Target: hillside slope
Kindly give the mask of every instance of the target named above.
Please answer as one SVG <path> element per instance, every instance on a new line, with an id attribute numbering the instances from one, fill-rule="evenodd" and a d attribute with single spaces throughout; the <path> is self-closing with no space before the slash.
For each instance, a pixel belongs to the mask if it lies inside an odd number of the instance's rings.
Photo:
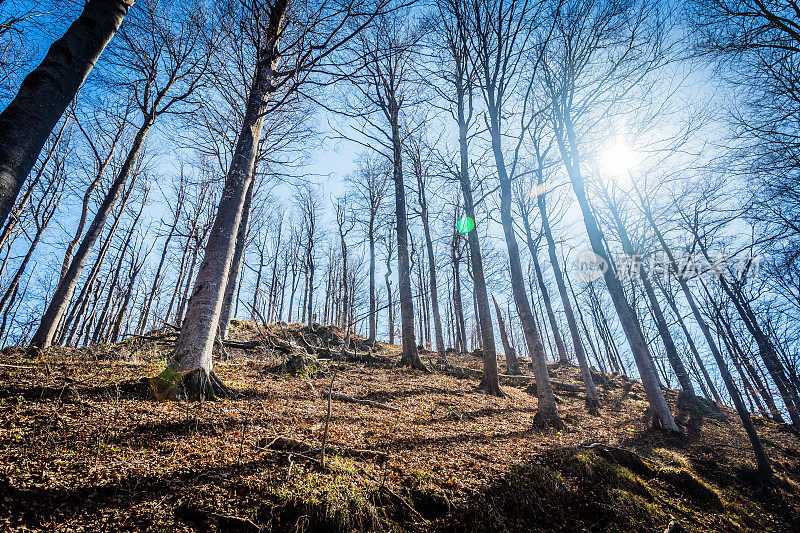
<path id="1" fill-rule="evenodd" d="M 670 439 L 649 429 L 641 384 L 618 376 L 597 376 L 603 408 L 600 416 L 589 416 L 573 386 L 581 384 L 576 367 L 552 367 L 561 414 L 567 427 L 562 431 L 541 432 L 530 429 L 537 401 L 521 384 L 504 383 L 505 398 L 489 397 L 475 390 L 478 380 L 437 371 L 428 374 L 395 367 L 397 347 L 382 345 L 366 363 L 341 362 L 286 366 L 286 356 L 252 343 L 266 337 L 292 346 L 335 346 L 340 333 L 331 327 L 313 332 L 292 325 L 267 331 L 248 323 L 236 326 L 228 351 L 233 360 L 215 366 L 221 378 L 237 393 L 235 398 L 201 403 L 157 402 L 144 378 L 160 373 L 170 337 L 160 334 L 119 345 L 78 350 L 53 348 L 43 355 L 13 348 L 3 350 L 0 365 L 0 529 L 15 531 L 316 531 L 662 531 L 674 520 L 690 531 L 800 531 L 800 437 L 771 422 L 755 418 L 779 481 L 771 491 L 756 487 L 748 443 L 733 411 L 685 404 L 673 390 L 666 393 L 685 436 Z M 324 465 L 317 450 L 324 438 L 330 384 L 334 392 L 363 402 L 332 401 Z M 481 361 L 473 356 L 451 354 L 451 364 L 478 369 Z"/>

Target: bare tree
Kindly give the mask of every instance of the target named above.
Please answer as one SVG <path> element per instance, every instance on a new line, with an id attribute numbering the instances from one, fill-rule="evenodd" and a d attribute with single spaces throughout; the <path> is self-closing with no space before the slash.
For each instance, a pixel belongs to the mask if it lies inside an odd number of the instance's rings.
<path id="1" fill-rule="evenodd" d="M 377 304 L 376 281 L 376 240 L 378 228 L 379 217 L 382 212 L 383 204 L 388 192 L 389 180 L 391 175 L 389 171 L 381 165 L 379 161 L 370 159 L 368 155 L 362 155 L 358 161 L 356 173 L 348 178 L 353 189 L 352 198 L 357 207 L 354 213 L 357 219 L 364 229 L 369 250 L 369 319 L 368 342 L 374 343 L 377 335 Z"/>
<path id="2" fill-rule="evenodd" d="M 0 115 L 0 223 L 4 224 L 28 174 L 33 167 L 46 140 L 93 67 L 98 58 L 121 24 L 123 19 L 135 0 L 90 0 L 85 5 L 81 14 L 58 41 L 52 45 L 40 65 L 24 79 L 16 96 Z"/>
<path id="3" fill-rule="evenodd" d="M 578 127 L 591 111 L 596 111 L 617 102 L 626 91 L 659 63 L 658 16 L 648 7 L 638 3 L 613 2 L 583 3 L 566 1 L 555 14 L 554 34 L 545 53 L 546 60 L 543 64 L 543 81 L 551 100 L 550 111 L 557 144 L 581 211 L 592 251 L 602 264 L 610 265 L 602 233 L 588 199 L 583 171 L 583 148 Z M 638 369 L 656 425 L 670 431 L 679 431 L 660 388 L 657 371 L 634 312 L 626 298 L 621 282 L 612 268 L 606 268 L 603 276 Z M 605 51 L 616 46 L 622 47 L 610 62 Z"/>
<path id="4" fill-rule="evenodd" d="M 414 27 L 412 21 L 404 21 L 405 14 L 394 11 L 378 17 L 372 27 L 358 37 L 356 47 L 353 51 L 358 63 L 357 74 L 349 78 L 356 91 L 358 102 L 350 102 L 348 106 L 363 110 L 358 117 L 367 127 L 361 132 L 381 155 L 391 162 L 395 196 L 395 212 L 397 235 L 397 248 L 398 286 L 401 321 L 403 354 L 401 359 L 403 364 L 423 370 L 427 369 L 419 357 L 414 325 L 414 309 L 409 252 L 409 234 L 403 166 L 403 144 L 407 133 L 403 127 L 408 99 L 412 93 L 410 61 L 420 38 L 419 29 Z"/>
<path id="5" fill-rule="evenodd" d="M 509 112 L 509 102 L 520 79 L 526 53 L 530 42 L 536 40 L 535 30 L 538 26 L 537 15 L 542 9 L 537 3 L 526 0 L 513 0 L 509 2 L 494 0 L 483 0 L 475 3 L 473 20 L 470 30 L 473 59 L 487 112 L 486 121 L 500 189 L 500 216 L 508 254 L 512 291 L 525 336 L 537 385 L 538 407 L 535 424 L 546 427 L 558 427 L 562 425 L 559 419 L 539 328 L 537 328 L 525 287 L 518 245 L 515 235 L 511 210 L 512 202 L 512 182 L 516 177 L 518 146 L 514 151 L 513 159 L 507 164 L 503 135 L 505 113 Z M 524 111 L 521 115 L 523 121 L 528 119 Z"/>
<path id="6" fill-rule="evenodd" d="M 290 12 L 288 0 L 263 1 L 254 0 L 243 5 L 242 18 L 255 35 L 254 42 L 258 43 L 255 73 L 245 106 L 244 118 L 220 200 L 214 222 L 171 363 L 157 381 L 160 396 L 170 396 L 179 393 L 191 398 L 202 398 L 208 395 L 225 394 L 226 388 L 212 372 L 212 349 L 248 188 L 253 175 L 257 150 L 265 115 L 268 111 L 271 96 L 284 87 L 284 96 L 271 104 L 278 106 L 301 85 L 330 54 L 358 34 L 385 5 L 363 5 L 355 1 L 334 2 L 325 0 L 306 6 L 298 5 Z"/>
<path id="7" fill-rule="evenodd" d="M 141 120 L 125 159 L 72 260 L 69 268 L 59 284 L 30 343 L 41 348 L 48 347 L 52 342 L 54 334 L 70 300 L 89 254 L 105 223 L 106 219 L 135 166 L 140 160 L 147 136 L 159 116 L 180 111 L 181 105 L 189 102 L 193 92 L 202 81 L 207 60 L 203 48 L 205 43 L 198 12 L 183 13 L 187 18 L 178 26 L 155 3 L 126 27 L 121 36 L 121 46 L 114 52 L 120 68 L 128 69 L 132 79 L 123 79 L 116 84 L 129 89 L 133 103 L 141 112 Z"/>
<path id="8" fill-rule="evenodd" d="M 449 174 L 458 182 L 463 196 L 465 216 L 468 220 L 477 225 L 476 211 L 470 174 L 470 161 L 468 139 L 476 118 L 473 99 L 475 88 L 475 70 L 470 53 L 468 16 L 469 4 L 461 0 L 445 0 L 437 3 L 437 9 L 441 20 L 437 40 L 438 49 L 442 51 L 443 64 L 437 68 L 437 76 L 445 82 L 446 90 L 436 92 L 444 100 L 458 128 L 458 159 L 456 164 L 444 162 Z M 495 339 L 480 243 L 477 227 L 467 234 L 474 296 L 477 306 L 483 353 L 483 375 L 480 386 L 486 393 L 499 396 L 503 394 L 499 384 Z M 454 270 L 454 295 L 458 298 L 455 302 L 461 339 L 461 349 L 466 352 L 466 334 L 461 301 L 460 278 Z M 454 232 L 451 247 L 454 269 L 458 268 L 460 257 L 457 253 L 459 241 L 458 234 Z"/>

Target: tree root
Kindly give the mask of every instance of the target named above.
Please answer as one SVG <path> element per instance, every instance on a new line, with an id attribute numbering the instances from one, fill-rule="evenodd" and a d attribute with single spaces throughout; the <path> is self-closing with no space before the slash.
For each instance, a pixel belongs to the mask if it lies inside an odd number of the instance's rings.
<path id="1" fill-rule="evenodd" d="M 544 413 L 540 410 L 534 415 L 533 424 L 533 428 L 537 429 L 560 430 L 564 429 L 565 425 L 558 415 L 557 413 Z"/>
<path id="2" fill-rule="evenodd" d="M 477 388 L 482 391 L 489 395 L 499 397 L 504 397 L 506 396 L 500 387 L 498 383 L 488 383 L 486 379 L 482 379 Z"/>
<path id="3" fill-rule="evenodd" d="M 160 375 L 150 378 L 149 383 L 152 392 L 159 401 L 176 400 L 198 401 L 230 398 L 234 396 L 233 391 L 225 385 L 213 371 L 209 373 L 204 369 L 198 368 L 184 374 L 178 373 L 173 364 L 169 365 Z"/>

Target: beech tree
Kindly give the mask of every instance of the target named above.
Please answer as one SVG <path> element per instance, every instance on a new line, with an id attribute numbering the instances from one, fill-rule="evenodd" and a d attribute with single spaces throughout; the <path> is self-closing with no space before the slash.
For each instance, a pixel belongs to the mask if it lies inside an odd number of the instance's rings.
<path id="1" fill-rule="evenodd" d="M 93 67 L 98 58 L 119 27 L 135 0 L 89 0 L 80 15 L 60 39 L 51 46 L 40 65 L 25 77 L 15 97 L 0 115 L 0 224 L 4 224 L 29 173 L 33 167 L 46 140 Z"/>
<path id="2" fill-rule="evenodd" d="M 378 16 L 370 29 L 359 35 L 351 52 L 356 58 L 357 72 L 348 77 L 357 94 L 358 101 L 348 103 L 349 107 L 362 110 L 357 117 L 367 127 L 359 133 L 374 145 L 370 146 L 391 163 L 395 197 L 395 218 L 397 234 L 397 253 L 398 285 L 403 351 L 402 364 L 418 369 L 427 370 L 419 357 L 414 324 L 414 297 L 412 289 L 409 250 L 409 233 L 403 163 L 403 146 L 408 133 L 405 129 L 407 108 L 411 94 L 412 73 L 411 68 L 412 55 L 420 39 L 419 29 L 413 26 L 414 21 L 404 21 L 405 15 L 395 11 Z"/>
<path id="3" fill-rule="evenodd" d="M 375 343 L 377 336 L 377 316 L 378 312 L 376 278 L 376 241 L 378 237 L 378 227 L 385 199 L 388 193 L 389 182 L 391 174 L 380 161 L 365 154 L 359 158 L 356 172 L 348 178 L 353 190 L 351 197 L 356 206 L 355 213 L 356 219 L 363 228 L 368 245 L 369 253 L 369 313 L 368 342 Z"/>
<path id="4" fill-rule="evenodd" d="M 477 319 L 481 334 L 481 347 L 483 351 L 483 375 L 480 386 L 487 394 L 503 396 L 499 383 L 495 339 L 478 230 L 478 222 L 473 194 L 469 148 L 470 129 L 474 126 L 477 116 L 474 106 L 473 98 L 476 88 L 476 70 L 471 56 L 469 14 L 469 4 L 461 0 L 445 0 L 437 3 L 437 9 L 442 23 L 437 32 L 437 48 L 442 51 L 443 63 L 437 68 L 437 75 L 445 84 L 446 90 L 437 91 L 438 95 L 447 103 L 448 109 L 458 128 L 458 154 L 456 163 L 443 161 L 450 174 L 459 184 L 464 203 L 464 214 L 475 226 L 467 235 L 474 296 L 477 308 Z M 454 270 L 454 297 L 461 338 L 461 350 L 466 352 L 466 334 L 461 299 L 460 279 L 457 271 L 460 256 L 457 252 L 459 240 L 458 234 L 454 230 L 451 248 Z"/>
<path id="5" fill-rule="evenodd" d="M 139 162 L 147 137 L 157 118 L 166 114 L 180 112 L 181 105 L 191 102 L 190 97 L 203 80 L 207 62 L 205 34 L 198 11 L 174 12 L 157 4 L 150 4 L 147 10 L 131 21 L 121 36 L 123 43 L 115 52 L 114 59 L 120 69 L 124 69 L 121 76 L 131 76 L 112 83 L 129 91 L 132 105 L 138 107 L 141 113 L 140 124 L 129 147 L 125 159 L 63 277 L 60 281 L 37 330 L 30 343 L 43 349 L 50 345 L 62 316 L 68 305 L 88 256 L 105 223 L 109 213 L 135 166 Z M 181 25 L 174 25 L 169 15 L 181 13 L 186 17 Z M 98 174 L 106 167 L 101 164 Z"/>
<path id="6" fill-rule="evenodd" d="M 324 1 L 295 6 L 291 14 L 289 2 L 285 0 L 266 1 L 254 0 L 241 6 L 242 12 L 234 11 L 256 34 L 257 52 L 255 72 L 245 105 L 246 110 L 213 224 L 171 363 L 153 384 L 162 398 L 180 394 L 192 399 L 226 394 L 226 388 L 212 371 L 212 349 L 248 188 L 252 179 L 257 151 L 265 116 L 271 105 L 280 105 L 280 101 L 270 103 L 270 96 L 286 85 L 285 95 L 291 95 L 332 52 L 360 33 L 385 6 L 380 2 L 376 5 L 350 1 Z"/>
<path id="7" fill-rule="evenodd" d="M 518 147 L 510 163 L 506 161 L 506 147 L 503 141 L 504 117 L 521 74 L 524 63 L 522 59 L 528 51 L 529 42 L 538 38 L 535 31 L 538 26 L 537 14 L 542 11 L 540 5 L 524 0 L 507 2 L 491 0 L 481 0 L 475 6 L 470 28 L 472 60 L 477 71 L 476 80 L 481 89 L 488 116 L 486 120 L 500 191 L 500 216 L 507 248 L 512 291 L 525 336 L 537 385 L 538 407 L 535 425 L 558 427 L 562 425 L 559 419 L 539 328 L 536 324 L 525 288 L 518 243 L 516 239 L 511 211 L 512 201 L 512 182 L 516 177 Z M 524 111 L 521 115 L 523 121 L 528 120 Z"/>

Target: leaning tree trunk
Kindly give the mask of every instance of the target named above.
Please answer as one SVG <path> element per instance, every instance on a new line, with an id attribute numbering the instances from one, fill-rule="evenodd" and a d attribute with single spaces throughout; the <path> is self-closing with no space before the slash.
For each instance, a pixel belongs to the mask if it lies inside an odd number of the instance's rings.
<path id="1" fill-rule="evenodd" d="M 511 184 L 507 171 L 501 146 L 499 118 L 496 113 L 490 113 L 492 148 L 499 180 L 501 201 L 500 214 L 509 260 L 512 292 L 520 319 L 531 359 L 531 363 L 537 386 L 538 410 L 534 421 L 535 425 L 543 427 L 562 427 L 559 417 L 541 338 L 535 323 L 525 287 L 518 245 L 514 232 L 511 210 L 512 197 Z"/>
<path id="2" fill-rule="evenodd" d="M 134 168 L 155 118 L 152 112 L 146 115 L 133 141 L 132 145 L 118 174 L 97 211 L 92 222 L 74 256 L 66 273 L 59 282 L 55 292 L 44 314 L 39 327 L 31 340 L 31 345 L 43 348 L 50 346 L 61 319 L 68 306 L 90 253 L 105 224 L 107 218 L 112 208 Z M 156 109 L 156 103 L 152 109 Z"/>
<path id="3" fill-rule="evenodd" d="M 552 307 L 552 303 L 544 279 L 540 264 L 538 258 L 538 251 L 533 240 L 529 220 L 527 214 L 522 216 L 525 233 L 526 243 L 530 252 L 536 276 L 537 282 L 547 314 L 559 356 L 559 364 L 566 364 L 568 362 L 565 348 Z"/>
<path id="4" fill-rule="evenodd" d="M 644 270 L 644 265 L 639 264 L 637 273 L 645 290 L 657 329 L 664 345 L 667 358 L 673 370 L 684 393 L 693 398 L 695 393 L 690 377 L 678 353 L 661 308 L 651 282 Z M 626 227 L 623 223 L 617 208 L 606 191 L 604 190 L 605 195 L 621 241 L 623 252 L 630 257 L 634 257 L 635 251 L 628 235 Z"/>
<path id="5" fill-rule="evenodd" d="M 0 115 L 0 224 L 4 223 L 28 174 L 35 163 L 46 140 L 108 43 L 116 31 L 135 0 L 90 0 L 85 5 L 82 13 L 70 26 L 62 37 L 51 46 L 40 65 L 24 79 L 16 96 Z"/>
<path id="6" fill-rule="evenodd" d="M 542 220 L 542 227 L 547 243 L 549 257 L 554 276 L 570 331 L 574 349 L 586 390 L 585 404 L 588 410 L 593 412 L 600 408 L 600 402 L 595 387 L 583 345 L 564 281 L 556 251 L 555 243 L 549 221 L 544 193 L 543 191 L 537 198 L 537 202 Z M 588 335 L 588 330 L 584 324 L 588 342 L 591 343 L 591 339 Z M 543 185 L 543 180 L 540 173 L 539 178 L 539 185 Z"/>
<path id="7" fill-rule="evenodd" d="M 473 289 L 478 309 L 478 321 L 481 332 L 483 359 L 483 375 L 480 388 L 488 394 L 499 396 L 504 396 L 499 384 L 495 339 L 485 279 L 481 250 L 477 232 L 478 230 L 469 172 L 467 137 L 467 126 L 464 110 L 465 103 L 463 91 L 457 89 L 458 99 L 457 119 L 459 128 L 459 145 L 460 153 L 459 182 L 464 199 L 465 215 L 475 222 L 475 227 L 467 234 L 470 253 L 470 264 L 472 271 Z M 460 284 L 457 276 L 455 282 L 457 288 L 459 309 L 461 313 L 462 337 L 463 347 L 466 351 L 466 343 L 463 319 L 463 310 L 460 305 Z"/>
<path id="8" fill-rule="evenodd" d="M 289 0 L 278 0 L 270 12 L 266 46 L 259 52 L 254 79 L 247 100 L 244 118 L 209 238 L 171 361 L 167 368 L 152 384 L 157 396 L 166 398 L 178 395 L 191 399 L 198 399 L 226 394 L 226 388 L 212 371 L 212 352 L 226 287 L 248 190 L 253 174 L 258 145 L 263 125 L 267 102 L 271 91 L 275 67 L 279 59 L 278 42 Z"/>
<path id="9" fill-rule="evenodd" d="M 231 266 L 226 286 L 219 323 L 219 330 L 220 338 L 224 340 L 227 339 L 228 332 L 239 276 L 242 266 L 246 244 L 248 227 L 252 201 L 254 190 L 254 180 L 251 179 L 247 192 L 241 220 L 237 234 L 236 244 Z M 256 293 L 258 293 L 258 285 L 256 285 Z"/>
<path id="10" fill-rule="evenodd" d="M 721 405 L 723 403 L 715 384 L 711 378 L 701 357 L 694 341 L 677 306 L 673 295 L 669 294 L 661 284 L 657 283 L 657 285 L 674 314 L 677 322 L 683 333 L 694 359 L 696 364 L 699 368 L 712 395 L 717 403 Z"/>
<path id="11" fill-rule="evenodd" d="M 780 394 L 786 407 L 793 425 L 796 429 L 800 429 L 800 399 L 793 384 L 786 376 L 782 363 L 779 359 L 772 343 L 759 324 L 748 303 L 740 299 L 741 294 L 733 291 L 723 275 L 719 275 L 719 281 L 721 286 L 733 303 L 740 317 L 756 342 L 760 355 Z M 707 250 L 694 229 L 699 246 L 707 261 L 712 262 Z"/>
<path id="12" fill-rule="evenodd" d="M 603 274 L 606 284 L 632 352 L 652 411 L 654 423 L 668 431 L 680 432 L 661 390 L 656 369 L 641 330 L 638 328 L 633 311 L 626 299 L 622 285 L 611 268 L 606 268 Z M 571 152 L 567 149 L 563 135 L 556 135 L 562 157 L 581 210 L 593 253 L 606 265 L 611 265 L 603 245 L 602 234 L 588 201 L 580 168 L 580 162 L 575 135 L 568 116 L 564 116 Z"/>

